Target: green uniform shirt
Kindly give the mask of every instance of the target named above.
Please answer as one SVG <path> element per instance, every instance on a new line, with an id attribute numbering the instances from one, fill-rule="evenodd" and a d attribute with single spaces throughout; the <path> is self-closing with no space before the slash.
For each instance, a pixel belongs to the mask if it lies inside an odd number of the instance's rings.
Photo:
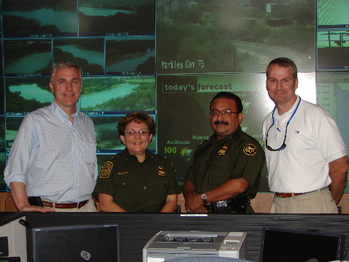
<path id="1" fill-rule="evenodd" d="M 261 171 L 265 161 L 265 157 L 264 152 L 258 141 L 245 133 L 239 128 L 223 139 L 216 141 L 216 134 L 212 135 L 210 139 L 203 142 L 197 149 L 195 153 L 193 162 L 187 171 L 186 180 L 191 181 L 195 186 L 196 193 L 203 193 L 215 189 L 229 180 L 233 179 L 242 178 L 246 180 L 249 184 L 247 191 L 250 198 L 255 197 L 259 187 Z"/>
<path id="2" fill-rule="evenodd" d="M 151 153 L 147 148 L 145 162 L 139 163 L 136 156 L 131 155 L 126 148 L 124 151 L 114 156 L 110 159 L 104 162 L 99 175 L 93 194 L 95 198 L 99 192 L 113 196 L 114 202 L 129 212 L 160 212 L 166 201 L 167 196 L 179 193 L 177 182 L 175 178 L 175 170 L 171 162 L 167 158 Z"/>

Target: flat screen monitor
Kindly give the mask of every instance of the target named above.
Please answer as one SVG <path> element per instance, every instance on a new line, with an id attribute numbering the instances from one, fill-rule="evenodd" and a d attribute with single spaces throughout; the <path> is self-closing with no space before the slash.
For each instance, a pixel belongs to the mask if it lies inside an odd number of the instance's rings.
<path id="1" fill-rule="evenodd" d="M 261 247 L 260 262 L 325 262 L 344 259 L 345 255 L 345 236 L 343 235 L 322 233 L 305 231 L 300 231 L 280 229 L 270 228 L 263 228 L 262 240 Z"/>
<path id="2" fill-rule="evenodd" d="M 67 226 L 32 228 L 33 246 L 33 262 L 75 262 L 82 261 L 97 262 L 101 261 L 108 262 L 119 262 L 119 232 L 117 223 L 110 225 L 89 225 Z"/>

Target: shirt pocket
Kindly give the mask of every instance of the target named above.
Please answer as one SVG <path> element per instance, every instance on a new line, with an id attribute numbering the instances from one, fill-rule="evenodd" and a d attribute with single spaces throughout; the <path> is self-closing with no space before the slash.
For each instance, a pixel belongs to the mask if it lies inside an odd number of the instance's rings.
<path id="1" fill-rule="evenodd" d="M 154 184 L 154 185 L 158 187 L 162 187 L 167 188 L 168 184 L 168 180 L 166 179 L 155 179 Z"/>
<path id="2" fill-rule="evenodd" d="M 231 179 L 230 176 L 230 171 L 227 163 L 227 159 L 215 159 L 217 160 L 211 162 L 207 168 L 208 168 L 209 176 L 209 184 L 211 185 L 211 189 L 217 188 L 218 187 L 226 182 Z"/>
<path id="3" fill-rule="evenodd" d="M 141 188 L 138 184 L 137 179 L 135 176 L 128 174 L 117 174 L 116 177 L 115 186 L 116 184 L 114 199 L 115 202 L 123 207 L 130 206 L 128 205 L 133 204 L 137 202 L 139 197 Z"/>
<path id="4" fill-rule="evenodd" d="M 125 188 L 130 188 L 130 189 L 136 185 L 137 184 L 136 177 L 132 175 L 128 174 L 116 174 L 117 178 L 117 183 L 116 183 L 118 187 Z"/>
<path id="5" fill-rule="evenodd" d="M 92 142 L 83 142 L 83 145 L 84 159 L 86 163 L 95 163 L 96 157 L 96 143 Z"/>
<path id="6" fill-rule="evenodd" d="M 160 199 L 164 201 L 166 200 L 168 193 L 168 179 L 165 179 L 159 178 L 154 180 L 154 184 L 155 190 L 154 192 L 157 196 L 159 200 Z"/>

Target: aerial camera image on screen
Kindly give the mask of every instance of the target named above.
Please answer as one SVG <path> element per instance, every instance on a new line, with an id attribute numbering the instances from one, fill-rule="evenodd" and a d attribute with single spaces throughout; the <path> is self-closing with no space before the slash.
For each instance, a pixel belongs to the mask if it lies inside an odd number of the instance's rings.
<path id="1" fill-rule="evenodd" d="M 318 48 L 318 70 L 349 70 L 349 30 L 336 29 L 332 30 L 328 29 L 326 30 L 319 30 L 317 34 L 318 34 L 317 46 Z"/>
<path id="2" fill-rule="evenodd" d="M 96 117 L 90 117 L 94 123 L 96 135 L 97 143 L 97 154 L 104 154 L 119 153 L 125 149 L 125 145 L 121 142 L 117 128 L 118 123 L 123 116 L 100 116 Z M 148 145 L 148 149 L 154 152 L 156 148 L 156 136 L 154 136 L 151 143 Z"/>
<path id="3" fill-rule="evenodd" d="M 34 76 L 49 75 L 51 67 L 51 40 L 4 40 L 4 60 L 5 76 Z"/>
<path id="4" fill-rule="evenodd" d="M 83 71 L 85 75 L 104 75 L 104 41 L 102 38 L 82 39 L 75 39 L 70 38 L 68 39 L 53 39 L 54 55 L 54 62 L 66 61 L 70 61 L 74 63 L 80 67 Z"/>
<path id="5" fill-rule="evenodd" d="M 349 0 L 345 0 L 341 1 L 318 1 L 318 19 L 317 40 L 318 70 L 349 70 L 349 15 L 348 17 L 349 9 Z"/>
<path id="6" fill-rule="evenodd" d="M 79 0 L 79 30 L 80 36 L 107 36 L 130 35 L 154 34 L 154 0 L 102 0 L 98 1 L 92 0 Z"/>
<path id="7" fill-rule="evenodd" d="M 97 153 L 108 153 L 115 152 L 116 150 L 120 151 L 124 149 L 125 146 L 124 146 L 119 138 L 117 130 L 117 125 L 121 118 L 122 117 L 91 117 L 91 118 L 94 123 L 96 135 L 97 143 Z"/>
<path id="8" fill-rule="evenodd" d="M 155 112 L 155 76 L 138 76 L 136 77 L 85 77 L 84 79 L 81 97 L 81 111 L 85 112 L 88 115 L 95 115 L 108 114 L 117 112 L 144 111 L 148 111 Z"/>
<path id="9" fill-rule="evenodd" d="M 240 72 L 264 72 L 268 63 L 276 57 L 285 56 L 291 58 L 298 66 L 299 71 L 306 72 L 314 71 L 315 65 L 315 1 L 298 1 L 284 0 L 277 3 L 267 3 L 263 1 L 252 1 L 248 4 L 241 4 L 242 1 L 224 0 L 188 1 L 183 0 L 173 1 L 156 0 L 156 33 L 157 73 L 163 74 L 176 73 Z"/>
<path id="10" fill-rule="evenodd" d="M 87 115 L 93 115 L 108 114 L 118 112 L 128 112 L 136 110 L 154 112 L 155 110 L 155 76 L 147 76 L 143 77 L 106 77 L 92 78 L 86 77 L 83 81 L 83 86 L 81 94 L 81 111 L 86 111 Z M 53 101 L 54 97 L 49 87 L 49 78 L 6 78 L 6 111 L 7 116 L 22 115 L 49 104 Z"/>
<path id="11" fill-rule="evenodd" d="M 126 36 L 124 40 L 107 40 L 106 45 L 106 59 L 107 75 L 133 75 L 150 74 L 154 75 L 155 71 L 155 43 L 153 35 L 148 37 L 142 37 L 141 39 L 133 40 L 126 40 Z"/>
<path id="12" fill-rule="evenodd" d="M 4 37 L 15 37 L 22 36 L 39 37 L 66 36 L 77 36 L 77 22 L 76 1 L 66 0 L 53 1 L 41 0 L 2 0 L 3 8 L 3 15 Z"/>
<path id="13" fill-rule="evenodd" d="M 317 7 L 317 23 L 319 28 L 324 28 L 329 27 L 327 28 L 340 27 L 340 26 L 344 27 L 349 24 L 349 19 L 348 15 L 349 9 L 349 0 L 333 1 L 322 0 L 318 0 Z"/>
<path id="14" fill-rule="evenodd" d="M 6 116 L 13 116 L 24 115 L 28 112 L 35 110 L 41 107 L 49 105 L 53 101 L 54 97 L 49 87 L 49 78 L 6 78 L 5 82 L 6 88 Z"/>
<path id="15" fill-rule="evenodd" d="M 5 149 L 6 147 L 6 152 L 8 155 L 12 146 L 17 133 L 20 126 L 21 122 L 23 119 L 23 117 L 7 117 L 6 120 L 6 144 Z"/>

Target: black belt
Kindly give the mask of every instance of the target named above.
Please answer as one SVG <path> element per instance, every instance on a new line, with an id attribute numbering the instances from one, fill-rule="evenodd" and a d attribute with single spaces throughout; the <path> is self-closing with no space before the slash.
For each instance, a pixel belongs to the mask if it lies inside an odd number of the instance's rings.
<path id="1" fill-rule="evenodd" d="M 204 205 L 210 214 L 211 213 L 246 213 L 247 209 L 247 207 L 250 203 L 250 200 L 246 192 L 241 194 L 236 196 L 230 199 L 229 199 L 222 201 L 214 202 L 209 205 Z"/>
<path id="2" fill-rule="evenodd" d="M 58 203 L 42 200 L 42 203 L 44 207 L 57 208 L 69 209 L 74 208 L 80 208 L 84 206 L 88 203 L 89 200 L 84 201 L 77 203 Z"/>

